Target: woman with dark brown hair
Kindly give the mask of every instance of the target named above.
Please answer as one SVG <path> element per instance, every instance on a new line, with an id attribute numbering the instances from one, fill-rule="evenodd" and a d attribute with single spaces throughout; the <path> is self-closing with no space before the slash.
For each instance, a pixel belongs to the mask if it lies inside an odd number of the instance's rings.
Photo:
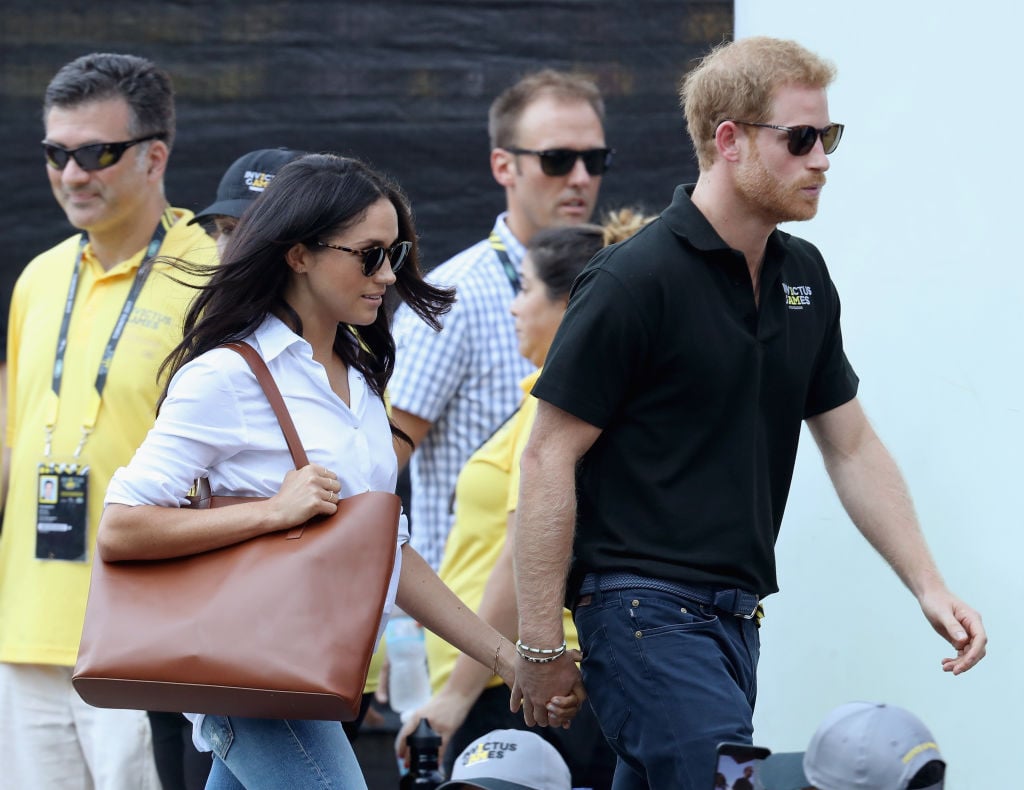
<path id="1" fill-rule="evenodd" d="M 203 552 L 304 523 L 313 516 L 335 513 L 339 499 L 369 490 L 394 492 L 398 467 L 392 441 L 406 438 L 390 421 L 382 401 L 395 358 L 384 294 L 391 288 L 433 327 L 454 297 L 423 282 L 418 265 L 416 236 L 408 203 L 398 186 L 355 159 L 311 154 L 286 165 L 243 216 L 223 255 L 186 317 L 183 341 L 164 364 L 171 376 L 155 425 L 131 462 L 112 478 L 99 531 L 98 548 L 104 560 L 157 559 Z M 197 746 L 216 755 L 207 788 L 366 787 L 356 759 L 339 722 L 276 720 L 191 714 Z M 396 600 L 402 609 L 511 681 L 513 647 L 461 604 L 410 546 L 403 516 L 384 620 Z M 235 340 L 250 344 L 263 358 L 280 389 L 311 463 L 296 471 L 275 416 L 252 372 L 237 353 L 220 347 Z M 260 501 L 203 510 L 183 507 L 192 480 L 207 476 L 215 495 L 265 497 Z"/>

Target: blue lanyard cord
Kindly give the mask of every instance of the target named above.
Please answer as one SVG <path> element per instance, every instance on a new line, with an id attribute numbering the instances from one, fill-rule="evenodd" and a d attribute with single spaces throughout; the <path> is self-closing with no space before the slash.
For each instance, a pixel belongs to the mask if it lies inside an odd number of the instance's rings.
<path id="1" fill-rule="evenodd" d="M 94 385 L 97 398 L 101 398 L 115 351 L 125 327 L 148 277 L 151 272 L 154 258 L 157 254 L 169 228 L 177 218 L 169 208 L 161 218 L 148 245 L 115 325 L 104 349 Z M 84 232 L 80 240 L 74 268 L 70 282 L 57 343 L 51 386 L 54 395 L 59 399 L 61 390 L 70 323 L 78 288 L 84 251 L 88 238 Z M 47 429 L 46 455 L 49 455 L 51 424 Z M 83 445 L 89 430 L 83 427 Z M 57 421 L 54 413 L 52 423 Z"/>
<path id="2" fill-rule="evenodd" d="M 52 377 L 52 390 L 59 397 L 61 383 L 63 372 L 63 362 L 66 349 L 69 325 L 78 285 L 82 257 L 88 240 L 87 233 L 82 233 L 80 240 L 67 296 L 55 354 L 55 360 Z"/>

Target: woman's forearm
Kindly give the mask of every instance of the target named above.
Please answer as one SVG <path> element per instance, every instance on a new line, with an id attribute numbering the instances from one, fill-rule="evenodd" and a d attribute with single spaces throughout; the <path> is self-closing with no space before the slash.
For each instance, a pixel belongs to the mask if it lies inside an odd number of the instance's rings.
<path id="1" fill-rule="evenodd" d="M 261 507 L 259 501 L 216 508 L 201 509 L 138 505 L 109 504 L 104 510 L 97 533 L 97 552 L 104 561 L 142 560 L 154 560 L 194 554 L 227 546 L 271 531 L 266 509 Z"/>
<path id="2" fill-rule="evenodd" d="M 110 504 L 105 508 L 98 527 L 97 549 L 101 558 L 107 561 L 163 559 L 199 553 L 235 544 L 248 539 L 301 524 L 318 515 L 331 515 L 336 512 L 339 485 L 336 474 L 311 463 L 301 469 L 288 472 L 277 494 L 266 499 L 208 509 L 138 505 Z"/>
<path id="3" fill-rule="evenodd" d="M 511 641 L 516 640 L 518 625 L 518 607 L 516 603 L 514 578 L 512 562 L 512 547 L 514 535 L 515 511 L 509 514 L 505 543 L 489 575 L 477 613 L 481 620 L 492 626 Z M 474 699 L 484 690 L 493 676 L 489 669 L 460 653 L 445 686 L 447 691 Z"/>
<path id="4" fill-rule="evenodd" d="M 509 686 L 514 678 L 514 648 L 511 642 L 492 627 L 486 624 L 449 589 L 416 551 L 407 544 L 403 548 L 402 567 L 397 596 L 397 602 L 400 608 L 430 630 L 482 665 L 482 670 L 497 673 Z"/>

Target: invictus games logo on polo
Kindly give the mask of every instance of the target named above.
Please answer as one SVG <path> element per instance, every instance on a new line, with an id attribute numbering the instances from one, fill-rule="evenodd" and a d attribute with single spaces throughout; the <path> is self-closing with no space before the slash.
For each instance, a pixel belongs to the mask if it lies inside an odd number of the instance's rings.
<path id="1" fill-rule="evenodd" d="M 806 306 L 810 306 L 811 302 L 812 290 L 810 286 L 801 285 L 795 286 L 791 286 L 785 283 L 781 283 L 784 293 L 785 303 L 788 308 L 792 310 L 801 310 Z"/>
<path id="2" fill-rule="evenodd" d="M 172 318 L 170 315 L 150 309 L 137 308 L 131 312 L 128 323 L 145 327 L 154 330 L 169 330 L 172 325 Z"/>

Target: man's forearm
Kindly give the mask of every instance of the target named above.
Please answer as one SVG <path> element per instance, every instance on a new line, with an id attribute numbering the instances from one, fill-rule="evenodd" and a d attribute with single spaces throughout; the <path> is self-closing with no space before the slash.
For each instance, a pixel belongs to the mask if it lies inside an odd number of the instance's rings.
<path id="1" fill-rule="evenodd" d="M 528 646 L 548 649 L 559 646 L 564 638 L 562 619 L 566 575 L 571 554 L 576 512 L 575 465 L 560 464 L 528 447 L 522 458 L 521 489 L 513 550 L 517 600 L 519 605 L 519 637 Z"/>
<path id="2" fill-rule="evenodd" d="M 864 436 L 851 453 L 823 451 L 826 467 L 844 508 L 858 529 L 875 549 L 880 553 L 914 595 L 919 598 L 930 589 L 944 584 L 920 528 L 906 483 L 893 458 L 869 425 Z"/>
<path id="3" fill-rule="evenodd" d="M 943 659 L 943 670 L 957 675 L 972 667 L 986 655 L 987 636 L 980 615 L 948 590 L 932 557 L 918 523 L 906 484 L 893 459 L 867 421 L 858 403 L 854 400 L 808 421 L 842 504 L 861 533 L 884 558 L 915 596 L 931 626 L 957 650 L 957 656 Z"/>

